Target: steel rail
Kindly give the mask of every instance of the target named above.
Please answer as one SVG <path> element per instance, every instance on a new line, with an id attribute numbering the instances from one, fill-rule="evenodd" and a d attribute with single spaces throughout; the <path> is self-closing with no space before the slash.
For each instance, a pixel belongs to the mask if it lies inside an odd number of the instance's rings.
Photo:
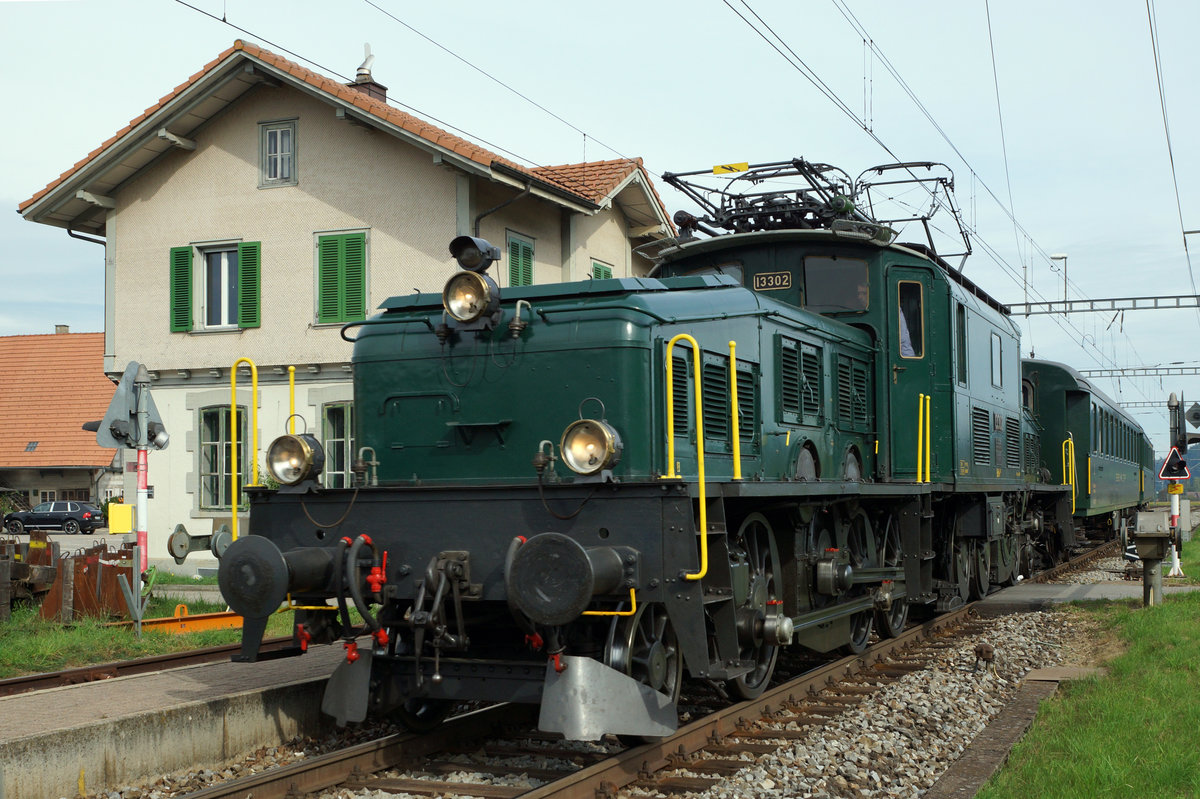
<path id="1" fill-rule="evenodd" d="M 353 775 L 369 773 L 408 763 L 415 765 L 433 752 L 463 745 L 467 741 L 485 738 L 517 725 L 535 723 L 536 706 L 499 704 L 451 718 L 435 730 L 425 734 L 405 733 L 395 734 L 316 757 L 209 787 L 186 795 L 190 799 L 229 799 L 252 796 L 256 799 L 285 799 L 317 792 L 347 781 Z"/>

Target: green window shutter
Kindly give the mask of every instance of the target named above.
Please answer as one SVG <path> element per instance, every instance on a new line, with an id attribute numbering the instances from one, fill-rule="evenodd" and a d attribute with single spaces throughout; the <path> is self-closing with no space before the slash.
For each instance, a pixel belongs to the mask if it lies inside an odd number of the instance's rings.
<path id="1" fill-rule="evenodd" d="M 510 239 L 508 244 L 509 270 L 509 286 L 515 286 L 522 285 L 520 282 L 520 255 L 521 249 L 519 240 Z"/>
<path id="2" fill-rule="evenodd" d="M 318 241 L 318 323 L 334 323 L 363 320 L 366 315 L 366 296 L 365 273 L 366 248 L 365 233 L 322 237 Z"/>
<path id="3" fill-rule="evenodd" d="M 191 246 L 170 248 L 170 332 L 185 332 L 192 330 L 192 265 L 193 251 Z"/>
<path id="4" fill-rule="evenodd" d="M 260 260 L 261 242 L 249 242 L 238 244 L 238 328 L 255 328 L 261 325 L 260 304 Z"/>
<path id="5" fill-rule="evenodd" d="M 533 281 L 533 248 L 531 243 L 512 237 L 509 241 L 509 286 L 520 286 L 531 285 Z"/>
<path id="6" fill-rule="evenodd" d="M 592 269 L 592 275 L 593 279 L 611 279 L 613 276 L 612 269 L 610 266 L 597 262 L 593 262 Z"/>
<path id="7" fill-rule="evenodd" d="M 339 237 L 321 237 L 318 241 L 318 323 L 332 323 L 338 321 L 339 303 Z"/>
<path id="8" fill-rule="evenodd" d="M 521 272 L 522 278 L 522 285 L 532 285 L 533 281 L 533 249 L 531 244 L 523 243 L 522 250 Z"/>
<path id="9" fill-rule="evenodd" d="M 342 322 L 365 320 L 366 312 L 365 268 L 365 234 L 359 233 L 343 237 L 342 282 Z"/>

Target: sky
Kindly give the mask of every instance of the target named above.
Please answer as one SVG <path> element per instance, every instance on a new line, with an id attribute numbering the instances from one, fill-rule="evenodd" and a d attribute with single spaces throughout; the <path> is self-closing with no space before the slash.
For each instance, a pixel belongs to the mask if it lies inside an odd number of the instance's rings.
<path id="1" fill-rule="evenodd" d="M 0 307 L 0 335 L 51 333 L 59 323 L 76 332 L 103 330 L 103 247 L 21 219 L 16 208 L 241 37 L 332 77 L 351 80 L 370 42 L 375 80 L 387 85 L 392 103 L 530 166 L 642 156 L 670 212 L 690 206 L 657 177 L 721 163 L 774 161 L 799 156 L 840 166 L 853 177 L 870 166 L 899 160 L 943 162 L 953 171 L 957 198 L 975 245 L 964 274 L 1004 303 L 1030 299 L 1063 299 L 1063 264 L 1048 255 L 1065 253 L 1070 298 L 1195 294 L 1181 231 L 1200 228 L 1200 109 L 1192 83 L 1200 68 L 1200 3 L 1188 0 L 1119 3 L 1112 0 L 925 0 L 917 4 L 880 0 L 701 0 L 688 3 L 457 2 L 208 0 L 0 0 L 0 72 L 5 120 L 0 132 L 0 251 L 5 289 Z M 1199 363 L 1200 311 L 1178 310 L 1015 317 L 1023 330 L 1022 351 L 1084 369 Z M 1171 391 L 1200 402 L 1200 377 L 1094 380 L 1115 401 L 1164 402 Z M 1131 409 L 1164 455 L 1167 443 L 1165 410 Z M 1173 154 L 1169 154 L 1149 20 L 1153 14 Z M 1200 279 L 1200 234 L 1188 239 Z M 823 93 L 797 68 L 797 59 L 826 87 Z"/>

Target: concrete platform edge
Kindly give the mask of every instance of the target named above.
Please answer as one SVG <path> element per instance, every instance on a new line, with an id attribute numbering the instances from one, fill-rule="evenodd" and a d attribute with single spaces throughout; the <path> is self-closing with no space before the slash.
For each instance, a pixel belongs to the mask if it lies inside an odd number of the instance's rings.
<path id="1" fill-rule="evenodd" d="M 130 708 L 113 708 L 120 718 L 40 735 L 0 742 L 0 799 L 52 799 L 77 795 L 81 771 L 88 792 L 110 789 L 182 768 L 211 768 L 232 757 L 261 746 L 278 744 L 298 735 L 317 733 L 330 722 L 319 713 L 325 678 L 190 703 L 134 717 L 124 715 Z"/>

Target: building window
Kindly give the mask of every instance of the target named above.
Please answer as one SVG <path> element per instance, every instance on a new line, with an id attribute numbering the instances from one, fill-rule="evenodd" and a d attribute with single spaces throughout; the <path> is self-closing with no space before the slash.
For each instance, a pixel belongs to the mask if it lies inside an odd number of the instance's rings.
<path id="1" fill-rule="evenodd" d="M 598 261 L 592 261 L 592 271 L 591 275 L 592 279 L 611 279 L 613 276 L 613 270 L 612 266 Z"/>
<path id="2" fill-rule="evenodd" d="M 513 233 L 508 233 L 509 286 L 524 286 L 533 284 L 533 258 L 534 252 L 533 241 Z"/>
<path id="3" fill-rule="evenodd" d="M 366 233 L 360 233 L 320 236 L 317 240 L 317 322 L 324 324 L 344 323 L 366 319 Z"/>
<path id="4" fill-rule="evenodd" d="M 228 405 L 200 409 L 199 447 L 200 507 L 205 510 L 228 510 L 232 508 L 231 476 L 233 451 L 230 430 L 230 414 Z M 246 424 L 244 407 L 239 406 L 237 412 L 237 460 L 240 477 L 239 486 L 244 484 L 244 479 L 247 472 L 246 457 Z"/>
<path id="5" fill-rule="evenodd" d="M 296 160 L 296 121 L 265 123 L 260 125 L 261 137 L 261 153 L 260 188 L 297 185 Z"/>
<path id="6" fill-rule="evenodd" d="M 344 488 L 352 485 L 353 477 L 350 468 L 354 458 L 355 442 L 353 435 L 353 405 L 348 402 L 324 405 L 322 417 L 323 442 L 326 458 L 324 477 L 325 486 L 329 488 Z"/>
<path id="7" fill-rule="evenodd" d="M 56 490 L 40 490 L 40 502 L 44 503 L 54 501 L 56 498 Z"/>
<path id="8" fill-rule="evenodd" d="M 38 441 L 31 441 L 27 443 L 24 452 L 30 452 L 35 451 L 39 443 Z"/>
<path id="9" fill-rule="evenodd" d="M 171 332 L 186 332 L 194 329 L 194 285 L 200 285 L 201 311 L 199 317 L 203 322 L 198 329 L 207 330 L 255 328 L 260 326 L 260 299 L 261 245 L 258 241 L 201 247 L 183 246 L 171 248 L 169 259 L 170 284 L 169 295 L 169 320 Z M 199 255 L 199 275 L 195 275 L 197 251 Z"/>
<path id="10" fill-rule="evenodd" d="M 225 327 L 235 326 L 238 302 L 238 254 L 236 249 L 222 249 L 203 252 L 204 264 L 204 323 L 206 328 Z"/>

